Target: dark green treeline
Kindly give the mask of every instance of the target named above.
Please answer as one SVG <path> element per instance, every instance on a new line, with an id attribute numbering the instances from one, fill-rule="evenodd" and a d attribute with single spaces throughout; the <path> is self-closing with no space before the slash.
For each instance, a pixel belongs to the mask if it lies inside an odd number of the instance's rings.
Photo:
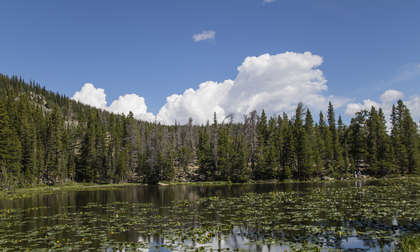
<path id="1" fill-rule="evenodd" d="M 0 75 L 0 187 L 6 188 L 39 184 L 59 184 L 71 181 L 103 183 L 135 182 L 154 183 L 161 181 L 225 180 L 240 182 L 251 180 L 288 179 L 306 179 L 326 177 L 341 178 L 351 176 L 358 169 L 364 174 L 374 176 L 384 176 L 392 174 L 415 174 L 420 172 L 420 135 L 407 107 L 400 100 L 393 108 L 389 119 L 391 128 L 387 129 L 385 116 L 382 109 L 358 112 L 347 127 L 339 116 L 337 121 L 331 103 L 325 116 L 321 111 L 318 119 L 299 103 L 292 119 L 285 115 L 268 118 L 264 112 L 260 114 L 253 112 L 245 116 L 242 123 L 219 123 L 215 114 L 213 122 L 200 126 L 193 125 L 192 121 L 186 124 L 168 126 L 135 120 L 131 113 L 126 116 L 113 114 L 78 103 L 66 97 L 46 90 L 36 83 L 25 83 L 22 79 Z"/>

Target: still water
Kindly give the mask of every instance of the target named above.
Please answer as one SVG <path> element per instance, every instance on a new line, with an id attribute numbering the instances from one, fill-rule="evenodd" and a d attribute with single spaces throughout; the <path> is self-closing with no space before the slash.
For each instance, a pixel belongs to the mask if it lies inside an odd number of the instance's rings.
<path id="1" fill-rule="evenodd" d="M 163 186 L 128 186 L 115 189 L 91 191 L 67 191 L 15 200 L 0 200 L 0 250 L 9 251 L 23 250 L 40 251 L 135 251 L 193 251 L 198 248 L 208 251 L 228 250 L 245 251 L 289 251 L 293 248 L 305 250 L 315 247 L 347 251 L 393 251 L 401 235 L 420 232 L 419 212 L 420 206 L 419 183 L 409 182 L 359 182 L 262 184 L 209 186 L 185 185 Z"/>

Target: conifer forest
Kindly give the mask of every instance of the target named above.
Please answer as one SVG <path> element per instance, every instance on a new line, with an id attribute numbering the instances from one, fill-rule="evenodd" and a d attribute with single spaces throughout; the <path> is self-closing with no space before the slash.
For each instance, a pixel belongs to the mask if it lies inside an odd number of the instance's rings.
<path id="1" fill-rule="evenodd" d="M 293 115 L 267 116 L 264 111 L 245 114 L 239 124 L 230 118 L 218 118 L 216 113 L 213 121 L 203 125 L 197 125 L 191 120 L 186 124 L 165 125 L 135 120 L 132 114 L 118 115 L 78 103 L 64 96 L 47 90 L 34 82 L 27 83 L 20 78 L 0 75 L 0 183 L 3 188 L 20 187 L 39 184 L 56 185 L 71 181 L 80 182 L 107 183 L 134 182 L 153 184 L 163 181 L 221 181 L 244 182 L 251 180 L 305 180 L 329 178 L 339 179 L 353 176 L 356 171 L 365 175 L 377 177 L 392 175 L 418 174 L 420 170 L 420 137 L 417 125 L 413 120 L 408 109 L 401 100 L 392 107 L 390 118 L 380 109 L 373 108 L 356 113 L 348 125 L 344 124 L 341 116 L 337 116 L 331 102 L 325 112 L 314 114 L 300 102 Z"/>

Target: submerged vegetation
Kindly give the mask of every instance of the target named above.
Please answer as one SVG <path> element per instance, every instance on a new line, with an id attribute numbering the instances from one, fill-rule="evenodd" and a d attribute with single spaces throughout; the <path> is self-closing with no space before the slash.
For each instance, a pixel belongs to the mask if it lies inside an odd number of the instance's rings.
<path id="1" fill-rule="evenodd" d="M 249 250 L 256 250 L 265 246 L 277 251 L 326 251 L 360 249 L 367 249 L 413 251 L 418 250 L 420 227 L 420 178 L 378 180 L 362 185 L 357 182 L 345 182 L 308 184 L 300 190 L 286 190 L 263 193 L 248 192 L 238 196 L 211 196 L 190 200 L 173 201 L 162 205 L 124 201 L 89 201 L 82 205 L 58 205 L 54 207 L 6 208 L 0 210 L 0 248 L 9 251 L 24 248 L 32 250 L 79 251 L 93 251 L 110 248 L 131 251 L 150 248 L 188 251 L 220 249 Z"/>
<path id="2" fill-rule="evenodd" d="M 326 115 L 321 112 L 316 124 L 310 111 L 300 103 L 291 119 L 286 115 L 267 117 L 263 110 L 259 115 L 255 111 L 245 116 L 241 123 L 218 121 L 215 114 L 213 122 L 199 126 L 190 121 L 184 125 L 165 125 L 134 120 L 132 112 L 128 115 L 116 115 L 78 103 L 66 97 L 46 90 L 36 83 L 26 83 L 21 79 L 0 75 L 0 187 L 4 190 L 28 186 L 65 184 L 70 182 L 105 183 L 135 182 L 152 184 L 161 181 L 178 182 L 195 181 L 221 181 L 244 182 L 252 180 L 299 180 L 341 178 L 352 177 L 355 171 L 360 171 L 365 175 L 380 177 L 396 174 L 403 175 L 419 173 L 419 136 L 416 124 L 411 117 L 408 109 L 401 100 L 394 106 L 389 120 L 391 128 L 387 128 L 385 115 L 382 110 L 372 107 L 370 111 L 359 111 L 347 126 L 340 117 L 336 120 L 333 105 L 329 105 Z"/>
<path id="3" fill-rule="evenodd" d="M 398 249 L 399 249 L 403 252 L 419 252 L 420 250 L 420 235 L 416 234 L 418 235 L 407 236 L 409 237 L 404 237 L 399 244 Z"/>

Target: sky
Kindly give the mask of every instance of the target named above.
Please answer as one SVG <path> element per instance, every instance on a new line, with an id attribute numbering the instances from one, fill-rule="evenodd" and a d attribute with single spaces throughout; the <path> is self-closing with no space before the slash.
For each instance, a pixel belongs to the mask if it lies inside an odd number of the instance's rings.
<path id="1" fill-rule="evenodd" d="M 393 102 L 403 98 L 416 120 L 420 119 L 420 1 L 412 0 L 399 1 L 395 0 L 238 0 L 120 1 L 97 0 L 83 1 L 79 0 L 67 1 L 46 0 L 40 1 L 5 0 L 0 2 L 0 73 L 21 76 L 26 80 L 34 80 L 49 89 L 66 95 L 80 102 L 116 113 L 134 112 L 135 118 L 171 124 L 176 121 L 185 123 L 191 116 L 196 124 L 212 120 L 215 111 L 220 119 L 233 114 L 237 120 L 250 111 L 263 109 L 273 115 L 285 112 L 292 114 L 298 102 L 302 102 L 315 113 L 327 108 L 328 101 L 333 102 L 338 113 L 347 119 L 360 109 L 367 109 L 372 106 L 383 107 L 388 114 Z"/>

